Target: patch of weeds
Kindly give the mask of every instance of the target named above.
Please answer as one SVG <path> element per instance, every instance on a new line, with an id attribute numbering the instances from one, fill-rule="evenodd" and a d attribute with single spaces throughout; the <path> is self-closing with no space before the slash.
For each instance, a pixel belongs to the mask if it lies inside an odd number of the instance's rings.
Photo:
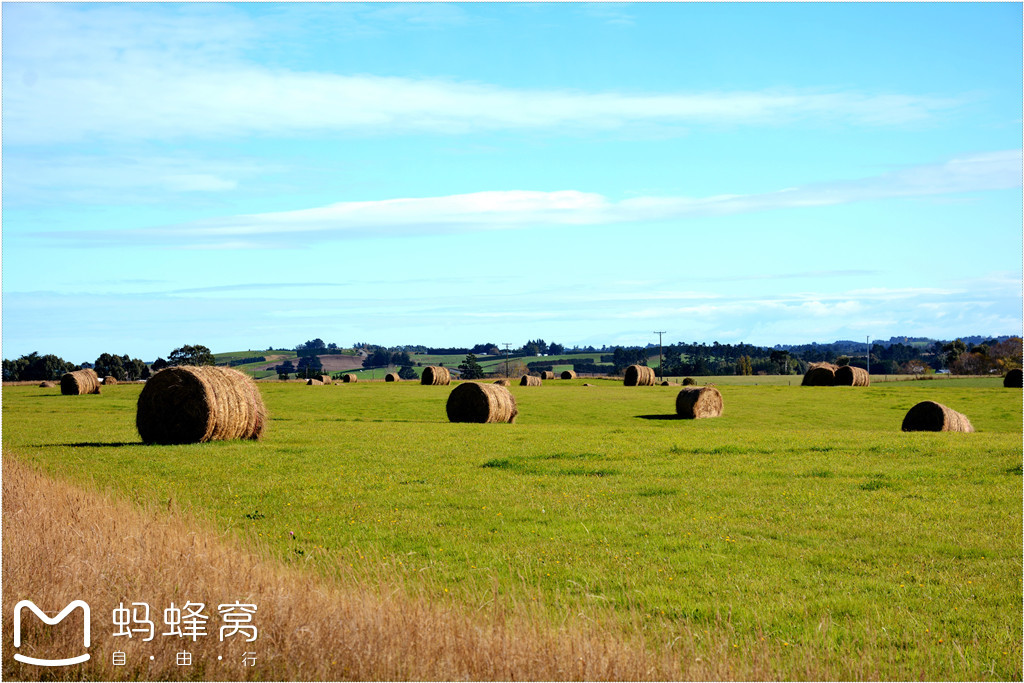
<path id="1" fill-rule="evenodd" d="M 873 475 L 872 478 L 867 481 L 860 484 L 859 488 L 866 491 L 872 491 L 882 489 L 890 489 L 894 488 L 893 484 L 885 479 L 885 475 Z"/>
<path id="2" fill-rule="evenodd" d="M 255 509 L 254 512 L 245 514 L 244 517 L 251 520 L 257 520 L 265 518 L 265 514 L 262 513 Z"/>
<path id="3" fill-rule="evenodd" d="M 560 470 L 558 474 L 562 475 L 577 476 L 592 476 L 601 477 L 618 475 L 620 471 L 613 469 L 594 469 L 594 470 L 581 467 L 575 467 L 577 468 L 572 468 Z"/>
<path id="4" fill-rule="evenodd" d="M 1024 465 L 1019 464 L 1009 468 L 1003 471 L 1007 474 L 1016 475 L 1021 476 L 1024 472 Z"/>
<path id="5" fill-rule="evenodd" d="M 505 470 L 520 474 L 528 474 L 537 472 L 536 468 L 528 464 L 519 458 L 497 458 L 487 461 L 480 466 L 483 468 L 491 468 Z"/>
<path id="6" fill-rule="evenodd" d="M 831 478 L 835 475 L 829 470 L 823 469 L 813 469 L 803 475 L 807 477 L 824 478 Z"/>
<path id="7" fill-rule="evenodd" d="M 812 446 L 806 449 L 806 450 L 810 452 L 820 452 L 824 453 L 836 450 L 834 446 Z"/>
<path id="8" fill-rule="evenodd" d="M 648 487 L 637 491 L 636 491 L 635 495 L 645 497 L 667 496 L 677 493 L 678 489 L 665 487 Z"/>
<path id="9" fill-rule="evenodd" d="M 545 456 L 544 459 L 555 460 L 585 460 L 600 459 L 604 456 L 594 453 L 580 453 L 576 454 L 564 453 L 558 453 Z"/>

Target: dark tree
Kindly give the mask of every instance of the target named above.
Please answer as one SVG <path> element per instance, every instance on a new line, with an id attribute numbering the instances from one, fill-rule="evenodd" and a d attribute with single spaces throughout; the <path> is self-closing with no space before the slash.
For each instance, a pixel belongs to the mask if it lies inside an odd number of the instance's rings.
<path id="1" fill-rule="evenodd" d="M 485 376 L 482 367 L 477 363 L 475 354 L 468 353 L 463 363 L 458 366 L 462 379 L 481 379 Z"/>
<path id="2" fill-rule="evenodd" d="M 102 353 L 96 360 L 94 364 L 94 369 L 100 378 L 112 376 L 119 381 L 124 381 L 127 377 L 123 358 L 118 356 L 107 353 Z"/>
<path id="3" fill-rule="evenodd" d="M 296 376 L 304 378 L 310 378 L 318 376 L 322 374 L 322 363 L 317 355 L 302 357 L 299 360 Z"/>
<path id="4" fill-rule="evenodd" d="M 186 345 L 172 351 L 168 357 L 168 365 L 173 366 L 178 366 L 187 365 L 191 366 L 208 365 L 216 365 L 213 356 L 208 347 L 201 345 Z"/>
<path id="5" fill-rule="evenodd" d="M 418 379 L 418 376 L 414 369 L 410 366 L 403 366 L 399 369 L 398 374 L 399 378 L 405 380 L 413 380 Z"/>
<path id="6" fill-rule="evenodd" d="M 285 380 L 289 379 L 289 375 L 297 370 L 291 360 L 286 360 L 285 362 L 279 365 L 275 366 L 275 372 L 277 372 L 280 379 Z"/>

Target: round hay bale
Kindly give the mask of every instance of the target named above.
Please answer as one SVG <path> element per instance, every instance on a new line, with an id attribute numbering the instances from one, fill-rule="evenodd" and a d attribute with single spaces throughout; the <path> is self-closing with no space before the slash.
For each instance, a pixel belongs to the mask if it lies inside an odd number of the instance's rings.
<path id="1" fill-rule="evenodd" d="M 324 385 L 330 385 L 332 384 L 332 380 L 330 376 L 331 375 L 321 375 L 320 374 L 319 379 Z"/>
<path id="2" fill-rule="evenodd" d="M 102 383 L 104 385 L 116 385 L 118 382 L 116 377 L 111 376 L 107 376 L 103 378 Z"/>
<path id="3" fill-rule="evenodd" d="M 577 379 L 577 373 L 572 370 L 564 370 L 560 376 L 562 380 Z"/>
<path id="4" fill-rule="evenodd" d="M 350 373 L 345 373 L 347 374 L 342 375 L 342 381 L 345 383 L 354 383 L 358 381 L 358 377 L 354 374 Z"/>
<path id="5" fill-rule="evenodd" d="M 500 379 L 492 383 L 501 386 L 509 387 L 511 383 L 509 379 Z"/>
<path id="6" fill-rule="evenodd" d="M 671 383 L 668 381 L 666 380 L 661 382 L 661 386 L 671 386 Z"/>
<path id="7" fill-rule="evenodd" d="M 446 406 L 447 415 L 450 422 L 495 423 L 513 423 L 518 413 L 516 400 L 506 387 L 494 384 L 484 384 L 473 382 L 465 382 L 455 387 L 449 395 Z"/>
<path id="8" fill-rule="evenodd" d="M 555 373 L 552 371 L 541 371 L 541 380 L 551 380 L 555 379 Z"/>
<path id="9" fill-rule="evenodd" d="M 542 386 L 542 381 L 539 377 L 528 375 L 523 375 L 520 381 L 520 386 Z"/>
<path id="10" fill-rule="evenodd" d="M 309 378 L 311 379 L 307 379 L 306 386 L 321 386 L 325 383 L 318 379 Z"/>
<path id="11" fill-rule="evenodd" d="M 931 401 L 923 401 L 911 408 L 906 415 L 901 426 L 902 431 L 926 431 L 973 432 L 974 428 L 967 417 L 941 404 Z"/>
<path id="12" fill-rule="evenodd" d="M 701 387 L 687 387 L 682 389 L 677 396 L 676 403 L 676 411 L 678 416 L 688 419 L 694 419 L 718 417 L 722 415 L 723 409 L 723 402 L 721 394 L 717 388 L 709 386 Z"/>
<path id="13" fill-rule="evenodd" d="M 96 394 L 100 394 L 100 383 L 97 374 L 91 369 L 85 369 L 64 374 L 61 379 L 61 393 L 64 395 L 75 395 Z"/>
<path id="14" fill-rule="evenodd" d="M 801 386 L 835 386 L 835 373 L 839 366 L 829 363 L 812 363 L 802 379 Z"/>
<path id="15" fill-rule="evenodd" d="M 688 386 L 695 385 L 696 381 L 691 377 L 687 377 L 683 379 L 682 384 L 684 386 Z"/>
<path id="16" fill-rule="evenodd" d="M 624 386 L 655 386 L 655 374 L 653 369 L 647 366 L 637 365 L 631 365 L 626 370 L 624 376 Z"/>
<path id="17" fill-rule="evenodd" d="M 57 385 L 53 382 L 49 381 L 44 381 L 39 384 L 40 389 L 41 388 L 53 388 Z"/>
<path id="18" fill-rule="evenodd" d="M 164 369 L 158 372 L 147 381 L 138 399 L 136 425 L 144 443 L 169 444 L 198 443 L 217 440 L 260 439 L 267 421 L 267 413 L 257 385 L 251 378 L 241 372 L 226 367 L 208 366 L 179 366 Z"/>
<path id="19" fill-rule="evenodd" d="M 385 375 L 385 382 L 396 382 L 401 381 L 397 373 L 392 372 Z"/>
<path id="20" fill-rule="evenodd" d="M 1024 374 L 1021 369 L 1013 369 L 1008 371 L 1005 377 L 1004 376 L 1003 386 L 1007 388 L 1020 388 L 1024 387 Z"/>
<path id="21" fill-rule="evenodd" d="M 595 386 L 589 383 L 584 383 L 583 386 L 586 387 L 590 387 Z"/>
<path id="22" fill-rule="evenodd" d="M 447 368 L 439 366 L 428 366 L 423 369 L 421 376 L 421 384 L 426 385 L 449 385 L 451 381 L 450 372 Z"/>
<path id="23" fill-rule="evenodd" d="M 858 387 L 865 386 L 870 386 L 870 378 L 867 370 L 858 367 L 848 366 L 840 366 L 834 372 L 834 381 L 836 386 L 854 386 Z"/>

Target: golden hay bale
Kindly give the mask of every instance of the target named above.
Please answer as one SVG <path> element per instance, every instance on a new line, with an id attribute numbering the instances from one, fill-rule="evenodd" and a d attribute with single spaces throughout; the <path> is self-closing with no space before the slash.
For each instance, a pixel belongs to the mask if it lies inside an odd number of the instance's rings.
<path id="1" fill-rule="evenodd" d="M 902 431 L 940 431 L 973 432 L 974 428 L 967 417 L 941 404 L 931 401 L 925 401 L 919 403 L 910 409 L 903 420 Z"/>
<path id="2" fill-rule="evenodd" d="M 626 370 L 624 376 L 624 386 L 655 386 L 655 374 L 653 369 L 647 366 L 637 365 L 631 365 Z"/>
<path id="3" fill-rule="evenodd" d="M 102 383 L 104 385 L 116 385 L 118 382 L 116 377 L 111 376 L 107 376 L 103 378 Z"/>
<path id="4" fill-rule="evenodd" d="M 542 386 L 542 381 L 539 377 L 528 375 L 523 375 L 520 381 L 520 386 Z"/>
<path id="5" fill-rule="evenodd" d="M 577 373 L 572 370 L 565 370 L 560 375 L 561 379 L 565 380 L 572 379 L 577 379 Z"/>
<path id="6" fill-rule="evenodd" d="M 1020 388 L 1024 387 L 1024 374 L 1021 369 L 1013 369 L 1008 372 L 1004 378 L 1003 386 L 1009 388 Z"/>
<path id="7" fill-rule="evenodd" d="M 397 373 L 392 372 L 385 375 L 385 382 L 397 382 L 401 380 Z"/>
<path id="8" fill-rule="evenodd" d="M 661 382 L 661 386 L 669 386 L 673 385 L 668 381 L 666 380 Z"/>
<path id="9" fill-rule="evenodd" d="M 541 380 L 551 380 L 555 379 L 555 373 L 552 371 L 541 371 Z"/>
<path id="10" fill-rule="evenodd" d="M 692 378 L 691 377 L 687 377 L 682 380 L 682 385 L 685 386 L 695 385 L 696 381 Z"/>
<path id="11" fill-rule="evenodd" d="M 836 369 L 834 373 L 834 381 L 836 386 L 870 386 L 870 378 L 867 370 L 858 367 L 848 366 L 843 366 Z"/>
<path id="12" fill-rule="evenodd" d="M 449 385 L 451 381 L 450 371 L 447 368 L 438 366 L 429 366 L 424 368 L 421 377 L 421 384 L 426 385 Z"/>
<path id="13" fill-rule="evenodd" d="M 345 383 L 353 383 L 358 381 L 358 377 L 355 374 L 349 373 L 342 375 L 342 381 Z"/>
<path id="14" fill-rule="evenodd" d="M 595 386 L 589 383 L 584 383 L 583 386 L 586 387 L 590 387 Z"/>
<path id="15" fill-rule="evenodd" d="M 318 379 L 325 385 L 330 385 L 332 384 L 332 380 L 330 376 L 331 375 L 324 375 L 320 375 Z"/>
<path id="16" fill-rule="evenodd" d="M 449 395 L 446 406 L 447 415 L 450 422 L 497 423 L 513 423 L 518 413 L 516 400 L 506 387 L 494 384 L 484 384 L 473 382 L 466 382 L 455 387 Z"/>
<path id="17" fill-rule="evenodd" d="M 509 387 L 511 383 L 509 379 L 500 379 L 493 382 L 494 384 L 507 387 L 508 385 Z"/>
<path id="18" fill-rule="evenodd" d="M 723 409 L 723 402 L 721 394 L 715 387 L 709 386 L 702 387 L 687 387 L 682 389 L 677 396 L 676 403 L 676 412 L 681 418 L 692 419 L 718 417 L 722 415 Z"/>
<path id="19" fill-rule="evenodd" d="M 839 366 L 829 363 L 812 363 L 802 379 L 801 386 L 835 386 L 835 373 Z"/>
<path id="20" fill-rule="evenodd" d="M 311 379 L 307 379 L 306 386 L 321 386 L 325 383 L 318 379 L 309 378 Z"/>
<path id="21" fill-rule="evenodd" d="M 56 386 L 54 382 L 48 381 L 44 381 L 39 384 L 40 389 L 41 388 L 53 388 Z"/>
<path id="22" fill-rule="evenodd" d="M 61 393 L 64 395 L 73 395 L 96 394 L 100 394 L 100 383 L 97 374 L 91 369 L 84 369 L 82 370 L 66 373 L 61 377 Z"/>
<path id="23" fill-rule="evenodd" d="M 144 443 L 171 444 L 198 443 L 216 440 L 260 439 L 267 421 L 267 412 L 256 383 L 244 373 L 226 367 L 208 366 L 179 366 L 162 369 L 147 381 L 138 399 L 136 425 Z"/>

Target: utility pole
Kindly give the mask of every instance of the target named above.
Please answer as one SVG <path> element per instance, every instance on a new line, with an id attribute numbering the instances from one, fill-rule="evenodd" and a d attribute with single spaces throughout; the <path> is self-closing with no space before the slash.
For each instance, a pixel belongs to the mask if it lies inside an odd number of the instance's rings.
<path id="1" fill-rule="evenodd" d="M 870 337 L 866 335 L 867 355 L 867 371 L 870 376 Z"/>
<path id="2" fill-rule="evenodd" d="M 506 373 L 505 377 L 508 378 L 509 376 L 509 361 L 510 347 L 510 343 L 502 343 L 505 348 L 506 364 L 505 362 L 506 368 Z"/>
<path id="3" fill-rule="evenodd" d="M 667 331 L 656 331 L 652 332 L 659 335 L 659 373 L 661 381 L 664 381 L 663 370 L 663 359 L 662 346 L 662 335 Z"/>

